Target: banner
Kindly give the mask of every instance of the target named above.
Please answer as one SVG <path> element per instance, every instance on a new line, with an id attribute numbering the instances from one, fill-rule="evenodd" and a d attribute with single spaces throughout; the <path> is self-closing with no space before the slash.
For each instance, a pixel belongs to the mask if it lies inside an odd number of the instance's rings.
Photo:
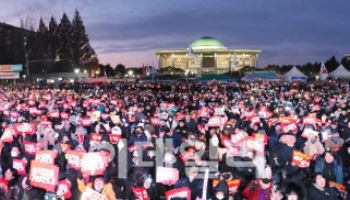
<path id="1" fill-rule="evenodd" d="M 107 198 L 101 194 L 94 190 L 90 188 L 88 188 L 85 190 L 86 191 L 82 193 L 81 200 L 107 200 Z"/>
<path id="2" fill-rule="evenodd" d="M 55 192 L 55 189 L 58 182 L 58 177 L 59 169 L 57 166 L 53 165 L 40 163 L 32 160 L 31 164 L 29 178 L 30 182 L 32 186 L 44 189 L 50 192 Z"/>
<path id="3" fill-rule="evenodd" d="M 108 163 L 108 162 L 104 156 L 101 155 L 103 154 L 97 153 L 93 153 L 89 152 L 91 153 L 85 153 L 81 161 L 81 170 L 83 174 L 94 176 L 97 175 L 103 175 Z"/>
<path id="4" fill-rule="evenodd" d="M 0 65 L 0 72 L 19 72 L 23 70 L 23 65 L 21 64 L 16 64 L 12 65 L 10 64 L 8 65 Z"/>
<path id="5" fill-rule="evenodd" d="M 67 161 L 68 166 L 74 169 L 79 170 L 81 169 L 81 161 L 83 157 L 83 152 L 74 151 L 72 150 L 68 150 L 65 155 L 65 157 Z"/>
<path id="6" fill-rule="evenodd" d="M 305 168 L 309 167 L 311 159 L 308 155 L 303 153 L 299 151 L 293 151 L 293 155 L 292 164 L 293 164 L 301 168 Z"/>
<path id="7" fill-rule="evenodd" d="M 0 79 L 18 79 L 19 77 L 19 73 L 17 72 L 0 72 Z"/>
<path id="8" fill-rule="evenodd" d="M 174 168 L 171 168 L 161 167 L 160 166 L 156 168 L 156 181 L 157 183 L 161 183 L 167 185 L 173 185 L 178 181 L 179 177 L 179 173 L 178 169 Z"/>
<path id="9" fill-rule="evenodd" d="M 189 188 L 185 187 L 183 187 L 179 188 L 170 190 L 165 193 L 166 197 L 166 200 L 170 200 L 177 199 L 175 200 L 182 199 L 191 200 L 191 192 Z"/>
<path id="10" fill-rule="evenodd" d="M 46 164 L 54 164 L 54 162 L 58 154 L 57 151 L 41 150 L 37 151 L 36 154 L 35 161 Z"/>

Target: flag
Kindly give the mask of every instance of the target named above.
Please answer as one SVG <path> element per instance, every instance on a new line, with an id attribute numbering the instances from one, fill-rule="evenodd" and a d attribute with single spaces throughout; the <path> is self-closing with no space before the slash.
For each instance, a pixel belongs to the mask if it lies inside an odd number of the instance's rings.
<path id="1" fill-rule="evenodd" d="M 320 80 L 326 80 L 328 76 L 328 71 L 324 63 L 321 64 L 320 73 Z"/>
<path id="2" fill-rule="evenodd" d="M 193 55 L 193 49 L 191 45 L 188 49 L 188 54 L 191 58 Z"/>

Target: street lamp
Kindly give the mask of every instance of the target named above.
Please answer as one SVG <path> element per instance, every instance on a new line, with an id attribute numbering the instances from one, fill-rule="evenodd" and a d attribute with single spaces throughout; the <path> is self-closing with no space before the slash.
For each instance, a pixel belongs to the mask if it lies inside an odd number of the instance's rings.
<path id="1" fill-rule="evenodd" d="M 129 70 L 128 73 L 130 77 L 133 76 L 134 73 L 133 70 Z"/>
<path id="2" fill-rule="evenodd" d="M 77 68 L 75 70 L 74 68 L 74 73 L 77 74 L 81 71 L 79 70 L 81 69 Z"/>

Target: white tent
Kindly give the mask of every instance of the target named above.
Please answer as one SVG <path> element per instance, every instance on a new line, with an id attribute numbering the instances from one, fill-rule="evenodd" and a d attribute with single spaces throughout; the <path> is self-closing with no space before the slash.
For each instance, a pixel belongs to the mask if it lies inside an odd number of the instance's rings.
<path id="1" fill-rule="evenodd" d="M 343 65 L 339 65 L 341 66 L 337 66 L 339 67 L 337 68 L 329 74 L 330 77 L 337 78 L 350 79 L 350 73 Z"/>
<path id="2" fill-rule="evenodd" d="M 304 79 L 309 78 L 301 72 L 298 68 L 294 66 L 291 70 L 289 70 L 284 76 L 283 75 L 284 79 L 290 80 L 297 79 Z"/>

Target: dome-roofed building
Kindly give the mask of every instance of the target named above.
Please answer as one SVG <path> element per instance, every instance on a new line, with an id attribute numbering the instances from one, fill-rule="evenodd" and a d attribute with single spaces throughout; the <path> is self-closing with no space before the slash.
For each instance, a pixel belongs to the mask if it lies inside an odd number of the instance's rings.
<path id="1" fill-rule="evenodd" d="M 198 39 L 192 42 L 188 48 L 184 49 L 170 49 L 160 50 L 156 51 L 159 61 L 159 68 L 169 67 L 169 66 L 183 69 L 186 73 L 201 74 L 216 74 L 225 73 L 231 71 L 235 71 L 245 66 L 256 67 L 257 63 L 258 56 L 262 51 L 258 49 L 234 49 L 225 47 L 223 43 L 215 38 L 206 36 Z"/>

